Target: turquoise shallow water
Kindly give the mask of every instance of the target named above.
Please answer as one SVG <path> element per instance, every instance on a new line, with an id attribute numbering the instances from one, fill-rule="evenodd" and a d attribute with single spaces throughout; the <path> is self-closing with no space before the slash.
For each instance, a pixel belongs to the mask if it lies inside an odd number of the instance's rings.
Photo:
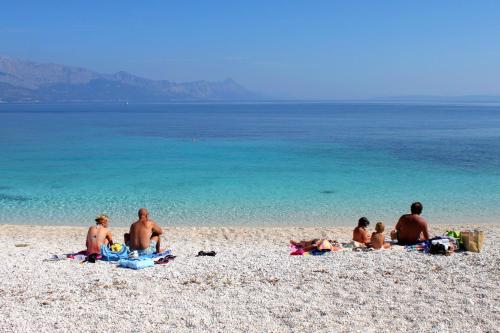
<path id="1" fill-rule="evenodd" d="M 94 215 L 107 212 L 115 225 L 126 225 L 133 220 L 139 207 L 149 207 L 153 218 L 166 225 L 332 225 L 353 224 L 361 216 L 391 224 L 417 199 L 424 203 L 424 214 L 431 222 L 462 223 L 475 222 L 498 223 L 500 214 L 500 108 L 495 106 L 347 104 L 300 104 L 110 105 L 0 105 L 0 223 L 14 223 L 79 225 L 92 223 Z"/>

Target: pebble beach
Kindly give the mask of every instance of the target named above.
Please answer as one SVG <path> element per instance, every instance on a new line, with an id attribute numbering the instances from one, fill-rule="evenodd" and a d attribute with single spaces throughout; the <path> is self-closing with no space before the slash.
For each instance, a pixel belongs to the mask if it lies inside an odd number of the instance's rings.
<path id="1" fill-rule="evenodd" d="M 431 225 L 432 234 L 440 235 L 447 229 L 461 230 L 479 228 L 485 232 L 485 244 L 481 253 L 462 252 L 447 256 L 414 253 L 394 249 L 369 252 L 346 251 L 317 256 L 289 256 L 289 239 L 326 238 L 349 242 L 352 228 L 303 228 L 187 227 L 165 228 L 164 243 L 177 257 L 170 263 L 136 271 L 117 267 L 113 263 L 102 262 L 82 264 L 76 260 L 47 261 L 52 255 L 74 252 L 84 249 L 86 228 L 13 225 L 1 225 L 0 230 L 0 250 L 2 254 L 0 293 L 0 332 L 84 332 L 88 331 L 145 332 L 375 332 L 383 331 L 438 332 L 498 332 L 500 325 L 500 224 L 487 225 Z M 199 250 L 217 251 L 216 257 L 195 257 Z M 125 228 L 111 228 L 116 241 L 120 241 Z"/>

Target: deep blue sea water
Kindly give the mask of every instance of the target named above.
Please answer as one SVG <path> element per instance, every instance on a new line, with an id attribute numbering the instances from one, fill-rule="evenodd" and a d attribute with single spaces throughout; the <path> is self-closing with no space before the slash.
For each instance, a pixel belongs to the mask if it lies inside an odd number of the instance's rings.
<path id="1" fill-rule="evenodd" d="M 156 105 L 16 105 L 0 104 L 0 223 L 15 223 L 77 225 L 90 224 L 97 213 L 108 213 L 114 225 L 127 225 L 134 219 L 138 208 L 148 207 L 154 219 L 164 225 L 336 225 L 354 224 L 361 215 L 375 222 L 381 220 L 390 225 L 417 200 L 424 203 L 424 216 L 432 223 L 500 222 L 500 106 L 319 103 L 271 103 L 267 104 L 178 104 Z"/>

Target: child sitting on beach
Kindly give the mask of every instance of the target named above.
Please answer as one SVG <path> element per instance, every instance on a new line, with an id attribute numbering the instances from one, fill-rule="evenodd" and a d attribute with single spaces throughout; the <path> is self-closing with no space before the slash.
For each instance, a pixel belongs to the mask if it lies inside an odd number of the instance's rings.
<path id="1" fill-rule="evenodd" d="M 372 233 L 371 238 L 371 247 L 374 249 L 389 248 L 390 244 L 386 242 L 385 243 L 385 238 L 383 233 L 385 229 L 385 226 L 383 222 L 378 222 L 375 227 L 375 232 Z"/>
<path id="2" fill-rule="evenodd" d="M 369 243 L 370 241 L 370 237 L 369 233 L 366 228 L 370 224 L 369 220 L 365 217 L 361 217 L 358 221 L 358 225 L 353 231 L 353 240 L 360 243 L 365 244 Z"/>
<path id="3" fill-rule="evenodd" d="M 111 245 L 113 244 L 111 232 L 108 229 L 108 225 L 109 219 L 107 215 L 101 214 L 95 218 L 96 224 L 95 226 L 91 226 L 88 230 L 86 241 L 87 255 L 96 254 L 101 254 L 101 248 L 100 250 L 102 244 L 107 245 Z"/>

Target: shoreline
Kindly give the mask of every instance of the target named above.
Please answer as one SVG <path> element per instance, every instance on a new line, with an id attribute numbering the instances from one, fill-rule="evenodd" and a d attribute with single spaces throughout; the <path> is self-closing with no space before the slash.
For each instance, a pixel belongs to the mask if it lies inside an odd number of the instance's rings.
<path id="1" fill-rule="evenodd" d="M 262 223 L 244 220 L 242 223 L 233 223 L 234 219 L 227 222 L 209 222 L 204 224 L 198 223 L 188 224 L 169 221 L 168 223 L 162 223 L 162 219 L 153 218 L 160 226 L 171 228 L 226 228 L 318 228 L 354 228 L 357 223 L 357 219 L 337 221 L 319 219 L 315 222 L 296 223 L 295 221 L 290 222 L 286 220 L 280 221 L 267 221 Z M 489 219 L 466 219 L 458 223 L 456 218 L 452 219 L 435 221 L 427 219 L 430 227 L 434 225 L 439 226 L 447 226 L 451 225 L 459 227 L 464 227 L 474 225 L 481 225 L 488 226 L 500 225 L 500 218 L 497 217 Z M 72 225 L 68 224 L 55 224 L 50 220 L 44 221 L 36 218 L 37 223 L 33 224 L 30 220 L 19 223 L 14 223 L 0 219 L 0 226 L 31 226 L 54 227 L 88 227 L 94 223 L 92 218 L 89 218 L 88 223 L 80 223 Z M 386 229 L 394 227 L 397 223 L 397 219 L 389 221 L 382 219 L 372 219 L 370 221 L 373 226 L 380 221 L 384 222 Z M 114 224 L 115 220 L 110 219 L 110 228 L 126 228 L 136 220 L 130 219 L 127 225 L 120 223 Z"/>
<path id="2" fill-rule="evenodd" d="M 138 271 L 120 268 L 111 263 L 82 264 L 76 260 L 43 261 L 53 255 L 83 250 L 87 227 L 0 225 L 0 250 L 5 255 L 0 274 L 5 277 L 0 287 L 0 331 L 20 331 L 61 332 L 70 330 L 87 331 L 91 330 L 133 332 L 167 331 L 184 332 L 293 332 L 311 330 L 319 332 L 386 331 L 495 331 L 500 320 L 499 301 L 500 224 L 470 225 L 469 229 L 479 228 L 485 231 L 485 243 L 482 253 L 457 253 L 450 256 L 430 255 L 392 250 L 330 253 L 323 256 L 289 256 L 289 238 L 326 237 L 346 241 L 351 237 L 352 227 L 165 227 L 165 243 L 177 257 L 172 262 Z M 438 234 L 449 228 L 466 228 L 458 225 L 433 225 L 430 232 Z M 199 250 L 215 250 L 216 257 L 195 257 Z M 115 239 L 120 242 L 123 227 L 111 227 Z"/>
<path id="3" fill-rule="evenodd" d="M 259 240 L 258 236 L 262 237 L 261 240 L 277 240 L 286 235 L 296 236 L 294 238 L 310 238 L 327 237 L 334 239 L 336 235 L 340 235 L 339 241 L 347 242 L 351 240 L 352 231 L 356 226 L 253 226 L 230 225 L 210 226 L 165 226 L 160 224 L 164 231 L 162 238 L 168 240 L 171 236 L 175 239 L 183 237 L 189 236 L 193 233 L 198 233 L 197 237 L 214 236 L 220 234 L 226 235 L 231 234 L 237 237 L 247 237 Z M 1 233 L 17 233 L 36 237 L 36 232 L 42 232 L 51 235 L 58 231 L 68 232 L 73 236 L 81 234 L 84 241 L 88 227 L 92 225 L 82 226 L 60 225 L 40 225 L 28 224 L 24 225 L 10 224 L 0 224 Z M 448 230 L 491 230 L 500 229 L 500 223 L 480 224 L 471 223 L 465 224 L 443 224 L 429 224 L 430 237 L 439 236 Z M 128 227 L 118 226 L 114 227 L 110 225 L 109 229 L 113 234 L 113 238 L 115 242 L 123 242 L 122 235 L 130 229 Z M 386 226 L 384 233 L 387 240 L 392 226 Z M 373 231 L 374 225 L 369 224 L 368 228 L 369 232 Z M 283 239 L 285 243 L 290 239 Z"/>

